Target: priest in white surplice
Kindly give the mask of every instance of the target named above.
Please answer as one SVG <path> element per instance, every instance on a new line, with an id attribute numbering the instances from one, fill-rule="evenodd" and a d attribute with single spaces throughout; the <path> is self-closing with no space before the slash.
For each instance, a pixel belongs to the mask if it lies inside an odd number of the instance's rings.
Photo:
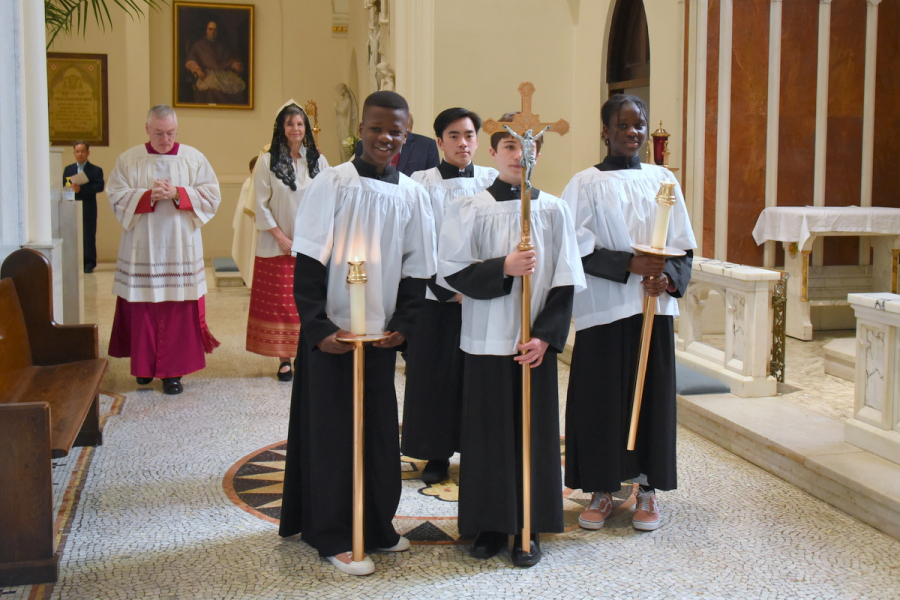
<path id="1" fill-rule="evenodd" d="M 124 228 L 120 243 L 113 292 L 118 296 L 109 350 L 110 357 L 131 357 L 131 372 L 143 386 L 155 377 L 162 378 L 165 394 L 176 394 L 182 391 L 181 377 L 205 367 L 204 350 L 210 352 L 218 344 L 206 328 L 203 296 L 207 292 L 200 227 L 214 216 L 221 199 L 218 181 L 208 161 L 197 149 L 176 142 L 177 120 L 174 110 L 165 105 L 157 105 L 148 112 L 146 127 L 150 142 L 130 149 L 119 157 L 108 182 L 107 194 L 115 216 Z"/>

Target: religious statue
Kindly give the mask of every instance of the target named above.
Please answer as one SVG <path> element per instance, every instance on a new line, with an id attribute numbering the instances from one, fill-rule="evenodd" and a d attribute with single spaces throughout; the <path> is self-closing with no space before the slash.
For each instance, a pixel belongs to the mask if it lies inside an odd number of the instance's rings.
<path id="1" fill-rule="evenodd" d="M 378 75 L 378 79 L 379 83 L 378 88 L 379 91 L 395 91 L 395 73 L 393 67 L 385 61 L 381 61 L 376 67 Z"/>
<path id="2" fill-rule="evenodd" d="M 368 67 L 370 83 L 370 90 L 374 91 L 378 89 L 378 75 L 377 66 L 380 62 L 381 50 L 380 44 L 381 40 L 381 33 L 378 13 L 379 13 L 380 4 L 379 0 L 364 0 L 364 7 L 368 12 L 368 24 L 367 28 L 368 46 Z"/>
<path id="3" fill-rule="evenodd" d="M 546 126 L 539 134 L 535 136 L 532 129 L 527 129 L 523 135 L 519 135 L 511 128 L 507 125 L 503 126 L 515 139 L 519 140 L 522 146 L 522 156 L 520 164 L 525 171 L 525 184 L 528 188 L 532 187 L 530 179 L 536 160 L 536 150 L 535 141 L 541 137 L 545 132 L 551 129 L 551 126 Z"/>
<path id="4" fill-rule="evenodd" d="M 352 92 L 346 84 L 341 83 L 337 85 L 335 89 L 341 96 L 339 100 L 334 103 L 337 120 L 337 132 L 339 145 L 341 149 L 341 155 L 342 161 L 346 161 L 353 157 L 353 149 L 347 152 L 345 143 L 348 138 L 352 138 L 356 136 L 358 131 L 358 107 L 357 102 Z"/>

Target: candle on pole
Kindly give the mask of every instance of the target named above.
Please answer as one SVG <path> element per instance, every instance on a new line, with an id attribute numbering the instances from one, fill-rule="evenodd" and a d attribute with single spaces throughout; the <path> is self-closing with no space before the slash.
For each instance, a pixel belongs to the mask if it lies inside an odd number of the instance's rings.
<path id="1" fill-rule="evenodd" d="M 633 451 L 635 446 L 638 422 L 641 408 L 643 391 L 649 353 L 649 347 L 652 335 L 652 327 L 656 311 L 657 299 L 646 294 L 644 301 L 643 310 L 643 321 L 639 349 L 638 366 L 636 374 L 630 426 L 627 447 L 628 451 Z M 665 243 L 667 238 L 669 220 L 671 208 L 676 203 L 676 197 L 674 191 L 676 183 L 670 182 L 662 182 L 655 199 L 657 206 L 650 246 L 634 244 L 633 248 L 641 253 L 667 257 L 682 256 L 685 252 L 676 248 L 666 247 Z"/>

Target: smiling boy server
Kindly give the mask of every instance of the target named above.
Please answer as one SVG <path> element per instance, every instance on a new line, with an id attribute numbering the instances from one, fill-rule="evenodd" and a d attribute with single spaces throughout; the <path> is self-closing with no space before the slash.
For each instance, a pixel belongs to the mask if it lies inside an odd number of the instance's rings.
<path id="1" fill-rule="evenodd" d="M 568 206 L 560 199 L 533 189 L 531 209 L 533 251 L 517 250 L 521 237 L 521 143 L 507 132 L 492 134 L 491 152 L 500 175 L 484 192 L 452 201 L 442 227 L 439 245 L 439 275 L 463 295 L 461 341 L 464 358 L 464 371 L 459 510 L 459 528 L 461 535 L 477 534 L 471 553 L 477 558 L 490 558 L 506 546 L 509 534 L 518 534 L 522 528 L 521 457 L 521 365 L 531 367 L 532 415 L 532 544 L 530 553 L 521 552 L 521 543 L 516 543 L 511 559 L 518 566 L 532 566 L 542 558 L 537 533 L 563 531 L 556 352 L 563 351 L 568 333 L 574 293 L 586 286 Z M 532 338 L 527 344 L 518 344 L 521 327 L 521 275 L 531 275 Z M 510 122 L 515 113 L 505 115 L 500 122 Z"/>
<path id="2" fill-rule="evenodd" d="M 360 158 L 325 170 L 313 180 L 297 213 L 292 251 L 297 253 L 294 288 L 301 328 L 291 406 L 280 533 L 284 537 L 298 533 L 342 572 L 364 576 L 375 571 L 371 558 L 352 562 L 352 367 L 351 346 L 337 341 L 336 337 L 350 335 L 350 295 L 347 287 L 348 261 L 358 257 L 366 261 L 366 326 L 369 333 L 383 332 L 388 338 L 366 349 L 365 446 L 365 541 L 369 548 L 385 551 L 406 551 L 410 543 L 396 532 L 391 523 L 400 499 L 399 446 L 394 372 L 397 347 L 404 343 L 424 294 L 426 281 L 435 273 L 435 247 L 433 221 L 425 190 L 389 164 L 400 149 L 407 133 L 408 105 L 401 95 L 383 90 L 372 94 L 365 100 L 359 132 L 364 146 Z"/>
<path id="3" fill-rule="evenodd" d="M 434 278 L 429 282 L 424 304 L 417 318 L 407 353 L 407 378 L 403 420 L 402 450 L 405 455 L 429 461 L 422 475 L 423 482 L 430 484 L 441 482 L 447 477 L 450 457 L 459 450 L 463 355 L 459 348 L 461 316 L 460 295 L 437 284 Z M 477 166 L 471 162 L 478 145 L 478 134 L 483 120 L 475 113 L 463 108 L 448 108 L 435 118 L 434 129 L 438 144 L 445 157 L 438 167 L 414 173 L 412 178 L 428 190 L 438 237 L 446 208 L 453 198 L 473 195 L 484 190 L 499 175 L 495 169 Z"/>

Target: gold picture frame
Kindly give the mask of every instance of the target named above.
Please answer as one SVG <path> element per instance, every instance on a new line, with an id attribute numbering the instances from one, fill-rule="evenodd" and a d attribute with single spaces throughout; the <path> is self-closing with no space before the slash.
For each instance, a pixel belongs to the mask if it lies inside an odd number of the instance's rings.
<path id="1" fill-rule="evenodd" d="M 47 52 L 47 65 L 48 103 L 50 142 L 56 145 L 69 145 L 78 140 L 83 140 L 94 146 L 109 146 L 108 91 L 107 54 L 90 54 Z"/>
<path id="2" fill-rule="evenodd" d="M 173 58 L 174 107 L 244 109 L 253 109 L 254 65 L 254 5 L 247 5 L 173 1 Z"/>

